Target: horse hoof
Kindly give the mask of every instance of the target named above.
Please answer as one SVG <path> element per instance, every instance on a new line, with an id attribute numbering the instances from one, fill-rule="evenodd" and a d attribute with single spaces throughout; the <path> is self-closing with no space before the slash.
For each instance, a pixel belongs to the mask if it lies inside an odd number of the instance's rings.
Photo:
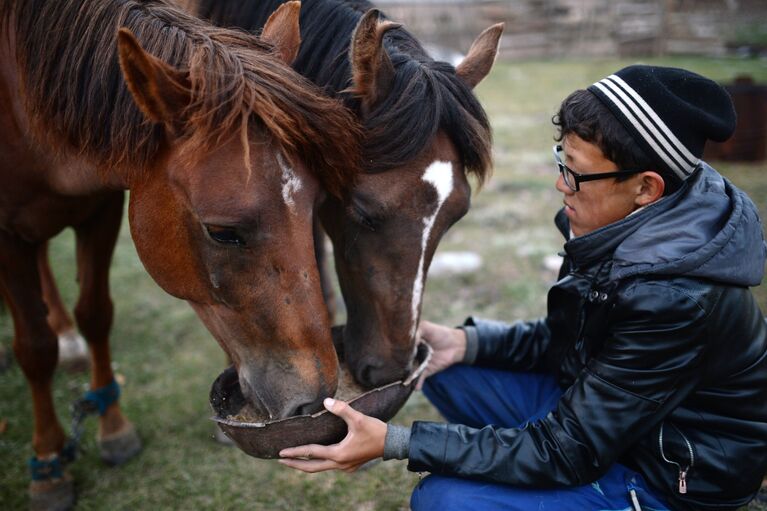
<path id="1" fill-rule="evenodd" d="M 88 370 L 89 366 L 89 356 L 87 346 L 85 341 L 81 335 L 72 329 L 62 333 L 58 336 L 59 352 L 59 358 L 58 362 L 59 366 L 69 372 L 84 372 Z"/>
<path id="2" fill-rule="evenodd" d="M 116 433 L 98 438 L 98 442 L 101 460 L 107 464 L 113 466 L 123 464 L 138 454 L 142 449 L 142 444 L 135 428 L 130 422 L 127 427 Z"/>
<path id="3" fill-rule="evenodd" d="M 72 477 L 65 472 L 63 477 L 54 479 L 49 479 L 37 481 L 32 481 L 29 488 L 30 504 L 29 511 L 63 511 L 72 509 L 75 502 L 75 493 Z"/>

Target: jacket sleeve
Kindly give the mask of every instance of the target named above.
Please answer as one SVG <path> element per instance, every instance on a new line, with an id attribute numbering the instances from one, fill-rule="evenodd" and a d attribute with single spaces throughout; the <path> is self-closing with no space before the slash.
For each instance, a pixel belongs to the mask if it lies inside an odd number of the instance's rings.
<path id="1" fill-rule="evenodd" d="M 699 370 L 705 350 L 705 313 L 692 296 L 663 282 L 633 285 L 619 294 L 608 320 L 607 336 L 601 348 L 590 360 L 571 387 L 567 389 L 556 408 L 543 419 L 517 428 L 486 427 L 477 429 L 460 425 L 423 422 L 414 423 L 411 434 L 408 469 L 531 487 L 573 486 L 593 482 L 604 474 L 623 452 L 654 427 L 690 393 L 700 379 Z"/>
<path id="2" fill-rule="evenodd" d="M 519 371 L 531 371 L 538 370 L 550 341 L 550 331 L 546 318 L 535 321 L 525 322 L 520 321 L 510 324 L 502 322 L 469 317 L 463 326 L 466 330 L 473 328 L 476 333 L 477 351 L 473 364 L 480 366 L 500 368 Z"/>

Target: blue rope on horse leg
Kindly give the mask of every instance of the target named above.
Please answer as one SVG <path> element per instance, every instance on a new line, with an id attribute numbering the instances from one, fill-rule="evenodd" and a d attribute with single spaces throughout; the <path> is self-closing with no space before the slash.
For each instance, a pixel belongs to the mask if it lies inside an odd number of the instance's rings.
<path id="1" fill-rule="evenodd" d="M 63 447 L 57 458 L 58 462 L 65 465 L 72 462 L 76 459 L 78 452 L 80 438 L 83 432 L 83 421 L 89 415 L 97 413 L 102 417 L 105 413 L 107 408 L 118 401 L 120 396 L 120 388 L 118 383 L 113 379 L 108 385 L 87 391 L 83 396 L 72 404 L 72 427 L 71 438 Z"/>
<path id="2" fill-rule="evenodd" d="M 59 454 L 60 459 L 62 464 L 66 466 L 74 461 L 77 457 L 77 446 L 75 442 L 71 439 L 66 442 Z"/>
<path id="3" fill-rule="evenodd" d="M 28 462 L 31 474 L 32 481 L 41 481 L 50 479 L 63 477 L 62 463 L 58 455 L 49 460 L 41 460 L 35 457 L 30 458 L 29 462 Z"/>
<path id="4" fill-rule="evenodd" d="M 108 385 L 95 389 L 91 389 L 84 394 L 82 401 L 84 401 L 94 405 L 100 416 L 104 415 L 107 408 L 118 401 L 120 396 L 120 385 L 113 379 Z"/>
<path id="5" fill-rule="evenodd" d="M 63 477 L 63 467 L 75 461 L 77 454 L 77 444 L 70 439 L 64 446 L 58 455 L 49 460 L 41 460 L 35 457 L 31 457 L 28 463 L 30 470 L 32 480 L 39 481 L 55 478 L 59 478 Z"/>

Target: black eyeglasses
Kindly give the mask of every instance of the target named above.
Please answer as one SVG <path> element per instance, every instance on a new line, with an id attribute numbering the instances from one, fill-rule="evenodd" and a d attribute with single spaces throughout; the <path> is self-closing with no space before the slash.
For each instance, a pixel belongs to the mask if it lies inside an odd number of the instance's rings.
<path id="1" fill-rule="evenodd" d="M 565 183 L 571 190 L 576 192 L 580 190 L 580 183 L 590 181 L 625 176 L 628 174 L 636 174 L 644 171 L 640 169 L 630 169 L 604 173 L 582 174 L 574 171 L 564 164 L 561 155 L 563 149 L 561 145 L 555 145 L 553 148 L 554 156 L 556 163 Z"/>

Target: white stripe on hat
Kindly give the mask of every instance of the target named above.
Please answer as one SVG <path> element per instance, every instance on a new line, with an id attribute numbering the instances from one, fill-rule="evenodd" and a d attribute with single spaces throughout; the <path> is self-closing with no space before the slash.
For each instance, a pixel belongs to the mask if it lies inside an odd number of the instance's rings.
<path id="1" fill-rule="evenodd" d="M 661 157 L 668 166 L 679 178 L 684 180 L 687 176 L 682 167 L 667 154 L 667 152 L 658 145 L 653 137 L 647 132 L 642 124 L 633 119 L 633 113 L 629 111 L 627 107 L 613 95 L 610 89 L 606 88 L 601 81 L 594 84 L 594 86 L 601 90 L 621 111 L 629 120 L 634 126 L 639 133 L 657 155 Z"/>
<path id="2" fill-rule="evenodd" d="M 635 115 L 635 119 L 630 119 L 633 123 L 640 122 L 646 129 L 650 130 L 650 134 L 656 137 L 656 141 L 662 146 L 667 153 L 678 165 L 681 170 L 687 174 L 685 171 L 690 165 L 694 166 L 692 159 L 687 159 L 680 148 L 687 152 L 684 147 L 667 127 L 650 106 L 644 103 L 649 111 L 649 113 L 642 109 L 641 104 L 634 99 L 640 96 L 627 84 L 621 80 L 628 88 L 630 92 L 634 92 L 634 97 L 630 97 L 627 92 L 622 89 L 619 83 L 612 83 L 613 78 L 621 79 L 615 75 L 610 76 L 601 82 L 611 89 Z M 649 115 L 658 121 L 659 125 L 652 122 L 653 121 L 646 116 Z"/>
<path id="3" fill-rule="evenodd" d="M 607 78 L 613 80 L 619 84 L 626 92 L 632 96 L 636 103 L 640 105 L 647 114 L 655 121 L 655 125 L 665 134 L 667 139 L 677 148 L 688 163 L 693 165 L 697 165 L 699 159 L 692 155 L 685 145 L 680 141 L 657 114 L 654 110 L 633 88 L 617 75 L 611 75 Z"/>
<path id="4" fill-rule="evenodd" d="M 647 103 L 626 83 L 615 75 L 611 76 L 593 84 L 601 91 L 617 106 L 642 137 L 680 179 L 684 180 L 694 169 L 700 161 L 690 154 L 686 147 L 678 140 Z M 618 83 L 613 83 L 610 79 L 616 79 L 627 88 L 628 93 L 622 89 Z M 649 119 L 647 115 L 652 117 L 655 123 Z M 643 111 L 643 106 L 647 113 Z"/>
<path id="5" fill-rule="evenodd" d="M 621 99 L 623 104 L 633 113 L 633 117 L 629 116 L 629 120 L 635 125 L 640 124 L 645 128 L 666 153 L 678 165 L 676 170 L 684 173 L 682 180 L 691 172 L 695 165 L 692 159 L 687 159 L 680 148 L 684 148 L 684 152 L 688 152 L 653 110 L 650 106 L 645 104 L 650 113 L 645 112 L 635 98 L 640 96 L 627 84 L 628 90 L 634 93 L 633 97 L 623 90 L 619 84 L 611 82 L 613 78 L 621 79 L 614 75 L 600 81 Z M 659 126 L 646 116 L 650 115 L 659 121 Z"/>

